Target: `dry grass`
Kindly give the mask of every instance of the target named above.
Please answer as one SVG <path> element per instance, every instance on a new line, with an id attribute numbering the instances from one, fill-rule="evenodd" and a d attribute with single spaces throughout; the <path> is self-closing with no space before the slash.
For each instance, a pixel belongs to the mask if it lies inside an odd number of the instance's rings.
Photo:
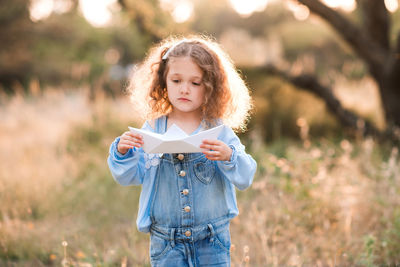
<path id="1" fill-rule="evenodd" d="M 18 95 L 10 99 L 0 99 L 0 213 L 0 265 L 13 266 L 59 266 L 63 263 L 74 266 L 148 266 L 148 236 L 137 232 L 134 223 L 137 207 L 139 188 L 118 186 L 112 179 L 105 162 L 110 142 L 128 126 L 136 123 L 130 113 L 129 103 L 122 99 L 112 101 L 99 94 L 95 102 L 87 103 L 86 90 L 69 92 L 47 89 L 40 96 L 28 97 Z M 309 142 L 307 131 L 303 131 L 304 143 L 291 141 L 277 141 L 266 146 L 260 142 L 255 131 L 246 141 L 248 149 L 257 160 L 259 168 L 253 187 L 243 192 L 238 192 L 238 201 L 241 214 L 232 221 L 232 266 L 371 266 L 388 264 L 400 264 L 400 259 L 396 252 L 400 250 L 400 166 L 397 148 L 378 144 L 370 139 L 349 141 L 317 140 Z M 300 120 L 299 126 L 304 127 L 304 122 Z"/>
<path id="2" fill-rule="evenodd" d="M 288 146 L 284 157 L 280 158 L 261 151 L 258 161 L 265 174 L 259 177 L 254 183 L 249 193 L 240 194 L 246 201 L 240 201 L 241 215 L 234 220 L 233 235 L 235 241 L 240 247 L 249 246 L 252 266 L 373 266 L 377 264 L 399 264 L 399 256 L 394 256 L 399 246 L 388 247 L 388 242 L 399 242 L 399 228 L 391 229 L 397 233 L 393 236 L 387 235 L 391 222 L 400 220 L 393 213 L 399 206 L 400 170 L 398 162 L 398 149 L 394 147 L 388 159 L 382 160 L 383 155 L 378 154 L 380 149 L 372 140 L 368 139 L 354 145 L 344 139 L 338 148 L 326 140 L 307 149 L 297 145 Z M 395 253 L 389 257 L 390 252 Z M 393 239 L 396 235 L 398 240 Z"/>

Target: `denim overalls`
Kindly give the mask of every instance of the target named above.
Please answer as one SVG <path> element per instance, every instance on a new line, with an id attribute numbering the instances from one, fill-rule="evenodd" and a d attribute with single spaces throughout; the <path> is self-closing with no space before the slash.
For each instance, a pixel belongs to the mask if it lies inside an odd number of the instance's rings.
<path id="1" fill-rule="evenodd" d="M 150 249 L 150 257 L 152 266 L 230 266 L 230 245 L 229 220 L 238 214 L 236 201 L 234 184 L 242 190 L 251 183 L 256 167 L 255 161 L 244 152 L 244 148 L 237 137 L 227 126 L 225 132 L 220 136 L 225 143 L 230 145 L 233 151 L 231 161 L 227 162 L 213 161 L 207 160 L 203 153 L 191 153 L 148 155 L 141 149 L 136 149 L 124 155 L 117 155 L 116 148 L 118 138 L 110 148 L 109 166 L 114 178 L 123 185 L 136 184 L 142 184 L 138 221 L 139 230 L 149 231 L 151 236 Z M 165 115 L 156 120 L 154 132 L 162 133 L 166 131 L 167 120 Z"/>
<path id="2" fill-rule="evenodd" d="M 184 153 L 180 154 L 165 154 L 161 156 L 161 160 L 155 182 L 153 199 L 150 212 L 152 221 L 151 230 L 150 258 L 153 266 L 205 266 L 209 265 L 220 266 L 230 266 L 230 258 L 229 251 L 230 247 L 229 218 L 226 213 L 228 209 L 224 196 L 222 179 L 216 172 L 214 162 L 209 160 L 201 153 Z M 166 120 L 157 120 L 155 127 L 156 132 L 166 132 Z"/>

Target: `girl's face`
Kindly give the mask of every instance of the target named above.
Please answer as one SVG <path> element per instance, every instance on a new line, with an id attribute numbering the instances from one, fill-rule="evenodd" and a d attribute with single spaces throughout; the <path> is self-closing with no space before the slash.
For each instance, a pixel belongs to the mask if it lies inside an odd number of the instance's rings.
<path id="1" fill-rule="evenodd" d="M 204 84 L 202 80 L 203 76 L 203 72 L 195 62 L 189 57 L 171 57 L 168 62 L 169 68 L 166 78 L 166 83 L 169 101 L 172 105 L 174 110 L 179 112 L 190 113 L 197 112 L 201 113 L 201 107 L 204 102 L 205 88 Z"/>

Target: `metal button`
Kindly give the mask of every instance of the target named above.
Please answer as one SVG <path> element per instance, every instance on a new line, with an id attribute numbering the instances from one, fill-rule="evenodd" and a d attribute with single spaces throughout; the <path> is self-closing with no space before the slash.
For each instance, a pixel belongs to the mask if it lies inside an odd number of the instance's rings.
<path id="1" fill-rule="evenodd" d="M 188 189 L 185 189 L 182 191 L 183 195 L 188 195 L 189 191 Z"/>
<path id="2" fill-rule="evenodd" d="M 184 176 L 186 175 L 186 172 L 183 170 L 182 169 L 179 173 L 179 175 L 183 177 Z"/>
<path id="3" fill-rule="evenodd" d="M 180 154 L 176 157 L 178 157 L 178 159 L 182 161 L 184 159 L 184 155 L 182 154 Z"/>
<path id="4" fill-rule="evenodd" d="M 191 209 L 190 206 L 185 206 L 184 208 L 185 212 L 190 212 Z"/>
<path id="5" fill-rule="evenodd" d="M 186 238 L 187 237 L 190 237 L 191 235 L 191 231 L 187 230 L 185 233 Z"/>

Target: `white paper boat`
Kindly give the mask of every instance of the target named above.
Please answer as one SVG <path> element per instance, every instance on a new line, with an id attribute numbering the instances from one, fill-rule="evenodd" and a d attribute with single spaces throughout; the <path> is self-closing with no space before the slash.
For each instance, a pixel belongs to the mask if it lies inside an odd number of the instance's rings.
<path id="1" fill-rule="evenodd" d="M 128 127 L 132 132 L 137 133 L 142 135 L 144 143 L 142 147 L 146 153 L 192 153 L 201 152 L 202 149 L 199 147 L 204 139 L 208 139 L 213 140 L 217 139 L 224 126 L 225 125 L 221 125 L 214 128 L 203 131 L 193 135 L 188 135 L 181 129 L 177 125 L 173 124 L 167 131 L 165 134 L 159 134 L 148 131 L 141 129 L 130 127 Z"/>

